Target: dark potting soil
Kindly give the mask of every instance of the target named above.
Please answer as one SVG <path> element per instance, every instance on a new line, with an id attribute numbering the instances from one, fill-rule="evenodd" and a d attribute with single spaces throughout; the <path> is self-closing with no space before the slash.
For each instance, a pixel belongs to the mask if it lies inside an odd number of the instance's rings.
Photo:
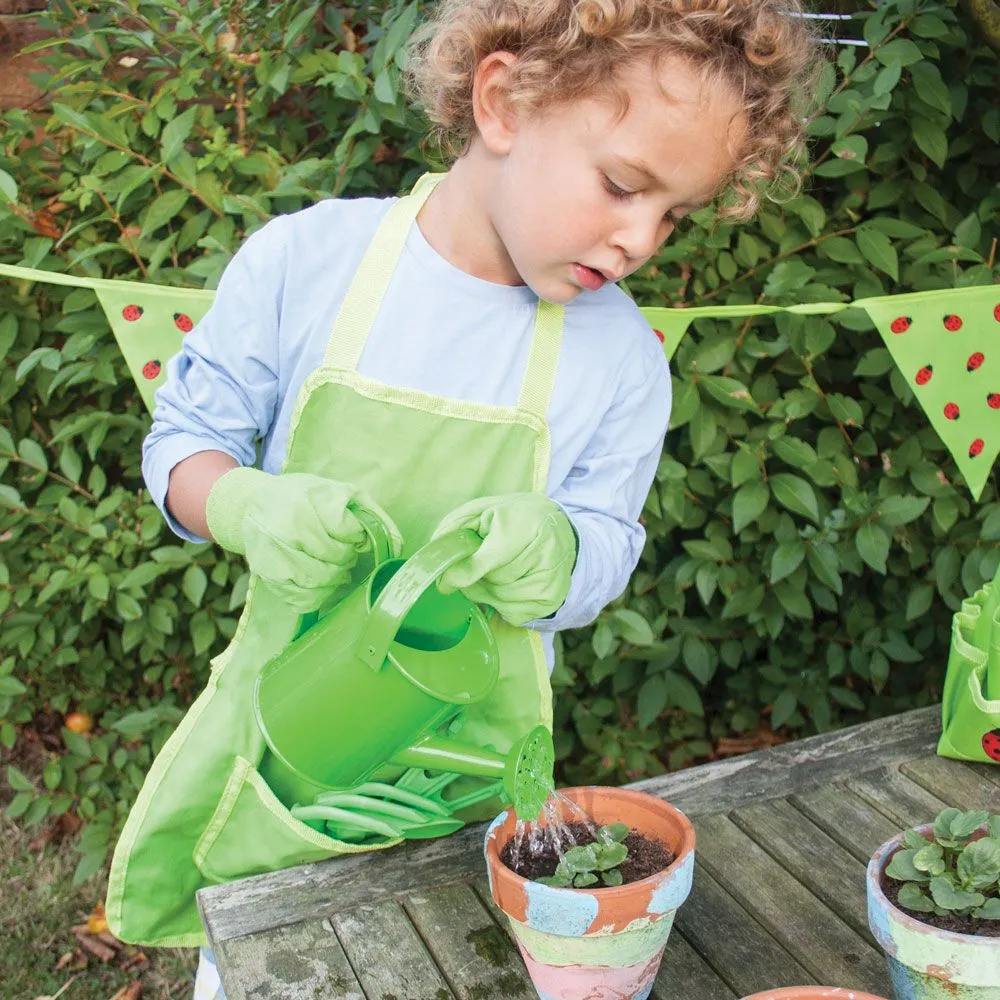
<path id="1" fill-rule="evenodd" d="M 628 833 L 623 842 L 628 849 L 628 855 L 619 867 L 624 884 L 638 881 L 665 869 L 674 861 L 675 855 L 660 841 L 646 837 L 633 829 Z M 537 852 L 530 851 L 527 835 L 522 840 L 519 860 L 513 865 L 514 839 L 509 840 L 500 853 L 500 860 L 517 874 L 530 880 L 554 875 L 560 857 L 553 842 L 546 841 Z M 597 840 L 583 823 L 566 824 L 565 829 L 572 834 L 578 846 L 585 846 Z M 587 888 L 594 889 L 607 888 L 600 883 Z"/>
<path id="2" fill-rule="evenodd" d="M 898 904 L 898 895 L 903 883 L 887 877 L 883 874 L 881 878 L 881 888 L 891 903 L 904 913 L 920 921 L 936 928 L 951 932 L 971 935 L 1000 937 L 1000 920 L 979 918 L 951 914 L 944 916 L 910 910 Z"/>

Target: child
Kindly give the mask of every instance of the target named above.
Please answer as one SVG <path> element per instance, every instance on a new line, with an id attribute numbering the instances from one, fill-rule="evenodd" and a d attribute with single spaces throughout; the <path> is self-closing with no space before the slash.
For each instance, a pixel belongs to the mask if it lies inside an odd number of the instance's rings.
<path id="1" fill-rule="evenodd" d="M 658 340 L 617 283 L 645 263 L 684 217 L 725 192 L 725 212 L 734 219 L 751 215 L 763 186 L 794 170 L 802 130 L 789 105 L 807 61 L 807 44 L 796 0 L 444 0 L 412 50 L 410 72 L 417 92 L 455 161 L 439 183 L 426 179 L 408 199 L 330 200 L 267 224 L 247 241 L 223 276 L 213 308 L 171 363 L 144 449 L 144 474 L 172 529 L 186 539 L 211 539 L 246 558 L 253 577 L 243 617 L 232 645 L 215 660 L 209 684 L 154 764 L 116 851 L 106 911 L 114 931 L 124 939 L 167 946 L 203 943 L 193 895 L 201 885 L 359 849 L 324 836 L 294 820 L 256 772 L 264 746 L 252 713 L 256 673 L 295 634 L 300 614 L 314 610 L 351 572 L 365 537 L 348 503 L 372 505 L 398 527 L 406 555 L 450 527 L 472 527 L 484 540 L 478 552 L 447 571 L 440 584 L 497 610 L 491 621 L 502 659 L 497 694 L 465 711 L 461 738 L 503 749 L 538 722 L 552 723 L 549 684 L 553 632 L 587 624 L 624 589 L 645 542 L 639 516 L 660 455 L 670 408 L 670 376 Z M 211 968 L 203 961 L 201 991 L 212 996 Z"/>

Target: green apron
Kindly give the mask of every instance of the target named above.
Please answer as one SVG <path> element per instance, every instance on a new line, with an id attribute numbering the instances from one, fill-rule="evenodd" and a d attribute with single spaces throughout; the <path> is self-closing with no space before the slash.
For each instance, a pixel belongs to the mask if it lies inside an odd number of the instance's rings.
<path id="1" fill-rule="evenodd" d="M 405 557 L 424 544 L 441 518 L 462 503 L 481 496 L 545 490 L 550 459 L 547 411 L 562 340 L 563 308 L 539 302 L 532 345 L 518 404 L 514 407 L 472 403 L 386 385 L 358 374 L 357 365 L 414 218 L 436 179 L 426 178 L 411 195 L 394 204 L 382 221 L 345 298 L 320 367 L 305 380 L 292 419 L 284 472 L 308 472 L 361 486 L 375 498 L 402 530 Z M 294 636 L 300 619 L 254 577 L 235 636 L 226 650 L 213 660 L 209 682 L 155 760 L 115 849 L 105 910 L 111 931 L 124 941 L 156 946 L 193 946 L 205 942 L 194 895 L 203 886 L 339 855 L 375 849 L 334 840 L 292 817 L 257 772 L 266 746 L 255 722 L 252 700 L 257 672 Z M 528 629 L 512 627 L 494 614 L 490 622 L 500 650 L 501 678 L 491 697 L 465 710 L 459 720 L 462 739 L 505 752 L 514 740 L 539 723 L 551 728 L 551 689 L 540 635 Z"/>

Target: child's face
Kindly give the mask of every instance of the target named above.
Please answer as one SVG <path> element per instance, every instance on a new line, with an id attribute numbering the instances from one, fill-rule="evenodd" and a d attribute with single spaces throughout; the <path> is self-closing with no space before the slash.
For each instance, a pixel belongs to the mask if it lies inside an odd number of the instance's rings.
<path id="1" fill-rule="evenodd" d="M 644 264 L 669 236 L 678 220 L 710 201 L 733 165 L 733 151 L 740 147 L 744 125 L 737 99 L 724 88 L 704 88 L 692 68 L 679 58 L 664 62 L 659 77 L 668 99 L 656 84 L 650 64 L 639 61 L 621 72 L 629 97 L 629 110 L 621 119 L 612 103 L 589 98 L 529 117 L 519 116 L 501 160 L 489 215 L 515 275 L 546 300 L 566 304 L 583 291 L 595 291 L 609 281 L 618 281 Z"/>

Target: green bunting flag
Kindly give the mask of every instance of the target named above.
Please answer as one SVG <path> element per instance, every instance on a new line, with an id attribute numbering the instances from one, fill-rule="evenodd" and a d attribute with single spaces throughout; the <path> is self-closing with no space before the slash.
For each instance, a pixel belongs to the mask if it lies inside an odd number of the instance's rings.
<path id="1" fill-rule="evenodd" d="M 671 358 L 691 322 L 699 318 L 734 319 L 785 312 L 803 315 L 832 314 L 852 306 L 865 309 L 882 336 L 896 364 L 965 477 L 974 499 L 980 496 L 1000 448 L 1000 286 L 992 285 L 867 298 L 850 302 L 807 303 L 788 306 L 758 305 L 679 308 L 667 307 L 642 307 L 641 311 L 662 342 L 666 355 Z M 182 337 L 206 314 L 215 294 L 212 290 L 180 288 L 140 282 L 89 278 L 0 264 L 0 275 L 27 282 L 43 282 L 89 288 L 95 291 L 146 406 L 152 411 L 155 391 L 164 382 L 166 361 L 179 350 Z"/>

